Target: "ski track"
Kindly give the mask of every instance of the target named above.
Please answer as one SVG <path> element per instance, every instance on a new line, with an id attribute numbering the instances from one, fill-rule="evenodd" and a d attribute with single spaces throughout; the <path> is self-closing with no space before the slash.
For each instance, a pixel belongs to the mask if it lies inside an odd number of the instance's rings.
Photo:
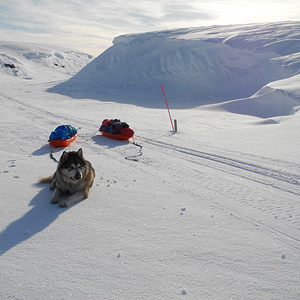
<path id="1" fill-rule="evenodd" d="M 140 167 L 139 163 L 133 162 L 129 163 L 130 167 L 135 168 L 149 176 L 153 177 L 164 186 L 171 190 L 182 198 L 184 203 L 188 203 L 193 201 L 200 205 L 205 202 L 225 215 L 230 215 L 253 225 L 252 226 L 261 228 L 274 236 L 274 238 L 284 243 L 288 246 L 300 252 L 300 232 L 297 227 L 300 223 L 300 215 L 293 217 L 288 213 L 291 211 L 299 211 L 298 207 L 288 198 L 284 198 L 284 204 L 281 197 L 276 199 L 270 200 L 270 193 L 262 189 L 258 189 L 255 197 L 249 199 L 248 195 L 253 195 L 252 184 L 248 186 L 244 184 L 236 183 L 236 189 L 232 191 L 232 183 L 228 184 L 230 179 L 197 170 L 190 167 L 184 167 L 184 164 L 173 163 L 168 160 L 156 162 L 147 159 L 143 162 L 144 158 L 140 158 L 140 163 L 146 163 L 150 168 L 146 172 L 144 166 Z M 121 153 L 117 151 L 105 151 L 105 155 L 128 166 L 128 164 Z M 228 194 L 232 199 L 229 205 L 225 203 L 220 203 L 216 197 L 217 193 Z M 206 199 L 201 195 L 201 189 L 207 191 L 211 190 L 215 185 L 219 188 L 213 189 L 211 197 Z M 182 185 L 183 178 L 188 178 L 191 183 L 187 186 Z M 254 210 L 252 213 L 240 205 L 250 207 Z M 202 189 L 192 188 L 191 186 L 199 185 L 199 181 Z M 174 181 L 175 174 L 181 174 Z M 168 176 L 163 176 L 162 173 L 169 174 Z M 269 213 L 272 219 L 268 218 Z M 257 211 L 262 212 L 257 215 Z M 236 201 L 235 205 L 231 202 Z M 292 221 L 292 224 L 287 223 Z"/>
<path id="2" fill-rule="evenodd" d="M 216 162 L 217 168 L 221 170 L 223 165 L 225 165 L 226 172 L 237 173 L 235 172 L 231 172 L 228 167 L 236 168 L 243 171 L 247 171 L 255 174 L 253 180 L 267 185 L 271 185 L 276 188 L 292 193 L 296 195 L 300 195 L 300 176 L 297 174 L 290 173 L 273 169 L 267 168 L 256 164 L 243 161 L 222 155 L 204 152 L 188 148 L 176 146 L 176 145 L 150 139 L 139 137 L 139 139 L 149 144 L 159 147 L 168 149 L 177 152 L 193 157 L 197 159 L 202 159 L 207 160 L 211 163 L 212 162 Z M 266 177 L 272 178 L 272 181 L 275 180 L 295 186 L 294 190 L 290 190 L 290 186 L 287 188 L 282 187 L 277 184 L 275 185 L 271 182 L 265 181 Z M 195 163 L 205 164 L 203 161 L 199 162 L 200 161 L 193 159 L 189 160 Z M 261 181 L 256 178 L 257 175 L 261 175 L 264 177 L 264 181 Z M 250 175 L 245 178 L 252 179 Z"/>
<path id="3" fill-rule="evenodd" d="M 60 123 L 62 118 L 62 116 L 64 120 L 72 122 L 76 121 L 78 123 L 79 120 L 76 119 L 65 115 L 64 116 L 49 112 L 49 111 L 33 105 L 26 102 L 26 103 L 22 101 L 12 97 L 2 92 L 0 92 L 0 97 L 4 98 L 12 103 L 17 104 L 15 107 L 22 111 L 25 109 L 27 113 L 36 118 L 37 119 L 34 119 L 35 122 L 41 118 L 44 122 L 47 118 L 50 122 L 50 124 L 55 124 L 59 123 L 53 120 L 59 120 Z M 80 120 L 80 124 L 89 126 L 93 125 L 93 123 Z M 19 106 L 23 106 L 23 109 L 20 109 Z"/>
<path id="4" fill-rule="evenodd" d="M 107 158 L 116 160 L 120 163 L 143 172 L 148 176 L 154 177 L 158 182 L 182 197 L 186 203 L 193 201 L 199 204 L 205 202 L 224 214 L 232 216 L 265 230 L 279 240 L 295 250 L 300 251 L 300 214 L 293 214 L 300 210 L 300 202 L 297 198 L 300 194 L 299 175 L 292 172 L 282 171 L 289 169 L 288 162 L 255 157 L 251 155 L 249 163 L 249 155 L 240 153 L 232 153 L 210 148 L 211 152 L 206 152 L 180 146 L 166 142 L 170 136 L 154 138 L 147 138 L 136 135 L 139 144 L 143 145 L 142 156 L 135 161 L 125 160 L 129 150 L 131 155 L 138 152 L 138 148 L 128 143 L 124 154 L 124 147 L 106 148 L 90 142 L 92 131 L 96 135 L 98 124 L 84 120 L 63 115 L 64 120 L 73 123 L 79 124 L 85 133 L 79 134 L 80 147 L 87 149 L 94 154 L 103 155 Z M 62 116 L 20 100 L 0 92 L 0 97 L 8 102 L 14 111 L 33 119 L 36 125 L 37 121 L 41 126 L 45 127 L 45 121 L 52 125 L 58 123 L 53 120 L 61 120 Z M 219 203 L 217 193 L 227 194 L 230 199 L 227 203 Z M 161 161 L 155 161 L 155 151 L 165 154 L 165 159 Z M 201 190 L 209 191 L 211 195 L 208 199 L 202 198 Z M 139 165 L 148 165 L 147 171 Z M 257 185 L 253 191 L 253 181 Z M 272 164 L 272 168 L 267 167 Z M 263 166 L 260 161 L 264 162 Z"/>
<path id="5" fill-rule="evenodd" d="M 218 154 L 213 154 L 176 146 L 176 145 L 139 137 L 139 139 L 156 147 L 155 151 L 166 152 L 166 158 L 165 163 L 160 161 L 155 166 L 160 168 L 171 175 L 180 174 L 180 178 L 188 178 L 192 183 L 183 192 L 194 197 L 194 201 L 203 201 L 201 195 L 192 188 L 197 184 L 206 191 L 211 189 L 213 193 L 209 201 L 213 203 L 221 210 L 236 215 L 254 224 L 262 226 L 271 232 L 279 235 L 278 239 L 284 239 L 288 245 L 300 251 L 300 214 L 295 212 L 300 212 L 298 177 L 293 173 L 283 172 L 253 163 L 251 164 L 233 158 Z M 215 195 L 219 193 L 226 194 L 230 197 L 229 203 L 219 203 Z M 177 161 L 173 166 L 167 157 L 171 155 L 176 157 Z M 279 162 L 281 168 L 288 163 L 283 162 Z M 179 164 L 178 159 L 185 160 L 185 163 Z M 256 187 L 254 191 L 252 182 L 256 182 Z M 186 154 L 191 155 L 192 159 L 187 158 Z M 212 173 L 209 169 L 216 171 Z M 235 186 L 234 191 L 231 186 Z M 187 161 L 191 163 L 188 166 Z M 249 185 L 249 180 L 252 181 Z M 178 186 L 176 190 L 178 193 Z"/>

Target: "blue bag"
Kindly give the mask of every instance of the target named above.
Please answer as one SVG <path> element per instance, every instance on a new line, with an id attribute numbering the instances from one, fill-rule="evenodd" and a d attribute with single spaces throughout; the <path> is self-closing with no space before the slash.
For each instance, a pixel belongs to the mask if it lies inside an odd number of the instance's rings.
<path id="1" fill-rule="evenodd" d="M 49 137 L 49 141 L 52 140 L 66 140 L 72 137 L 77 133 L 77 129 L 74 127 L 70 125 L 60 125 L 62 126 L 58 126 L 53 132 L 52 131 Z"/>

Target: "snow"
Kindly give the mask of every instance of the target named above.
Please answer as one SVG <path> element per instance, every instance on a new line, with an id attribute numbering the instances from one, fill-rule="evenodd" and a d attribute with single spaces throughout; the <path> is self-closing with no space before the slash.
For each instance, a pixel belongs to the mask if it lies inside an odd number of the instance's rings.
<path id="1" fill-rule="evenodd" d="M 300 86 L 299 88 L 300 75 L 295 75 L 295 76 L 268 84 L 252 96 L 248 98 L 229 101 L 221 104 L 215 105 L 215 107 L 219 107 L 231 112 L 242 114 L 246 114 L 256 116 L 262 118 L 271 118 L 277 116 L 286 115 L 290 115 L 294 113 L 296 107 L 300 105 Z"/>
<path id="2" fill-rule="evenodd" d="M 205 104 L 209 104 L 221 102 L 228 100 L 250 97 L 266 84 L 295 75 L 299 70 L 299 55 L 298 51 L 300 46 L 299 34 L 300 22 L 287 23 L 237 26 L 218 26 L 182 29 L 121 36 L 114 39 L 114 45 L 108 49 L 73 77 L 49 90 L 78 98 L 85 98 L 87 87 L 89 91 L 89 97 L 123 103 L 136 104 L 146 107 L 155 107 L 162 108 L 163 104 L 160 100 L 162 92 L 159 84 L 163 83 L 167 98 L 172 99 L 173 108 L 190 108 Z"/>
<path id="3" fill-rule="evenodd" d="M 45 73 L 52 73 L 52 77 L 56 79 L 62 80 L 66 78 L 66 75 L 71 76 L 75 74 L 94 58 L 92 56 L 76 50 L 68 49 L 56 46 L 51 46 L 28 43 L 21 43 L 1 42 L 0 47 L 0 63 L 2 75 L 13 75 L 23 79 L 37 79 L 40 77 L 43 82 Z M 17 66 L 17 69 L 2 68 L 6 64 L 12 64 Z"/>
<path id="4" fill-rule="evenodd" d="M 0 212 L 0 235 L 1 299 L 211 299 L 284 299 L 295 300 L 300 298 L 299 272 L 300 226 L 299 97 L 299 54 L 296 45 L 299 38 L 299 22 L 183 29 L 118 37 L 111 48 L 93 60 L 86 54 L 57 47 L 29 44 L 0 42 L 1 153 L 0 164 L 1 191 Z M 58 159 L 63 151 L 83 149 L 84 155 L 95 167 L 96 177 L 89 198 L 67 209 L 50 204 L 51 192 L 49 186 L 37 183 L 39 178 L 55 172 L 56 164 L 48 157 L 51 150 L 47 140 L 51 131 L 61 124 L 70 124 L 80 129 L 78 138 L 66 149 L 55 149 L 53 155 Z M 136 133 L 134 140 L 142 149 L 129 142 L 111 140 L 100 135 L 98 129 L 104 118 L 118 118 L 129 123 Z M 178 121 L 178 132 L 173 133 L 159 85 L 163 82 L 172 117 Z M 208 77 L 207 85 L 193 86 L 193 76 Z M 171 90 L 179 83 L 187 97 L 180 98 L 180 91 Z M 3 67 L 5 63 L 15 64 L 15 69 Z M 180 99 L 186 99 L 181 106 Z"/>

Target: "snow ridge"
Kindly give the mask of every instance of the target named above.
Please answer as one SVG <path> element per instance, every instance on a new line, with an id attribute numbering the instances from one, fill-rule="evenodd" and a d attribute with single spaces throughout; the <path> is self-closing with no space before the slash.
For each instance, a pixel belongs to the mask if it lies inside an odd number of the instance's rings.
<path id="1" fill-rule="evenodd" d="M 161 100 L 161 91 L 160 84 L 163 83 L 172 108 L 186 108 L 243 98 L 250 97 L 268 83 L 296 75 L 300 69 L 300 60 L 299 51 L 300 41 L 299 37 L 300 23 L 296 22 L 224 26 L 216 26 L 171 30 L 119 36 L 114 39 L 113 45 L 68 81 L 57 86 L 49 91 L 81 98 L 89 98 L 134 104 L 149 107 L 161 107 L 165 104 Z"/>

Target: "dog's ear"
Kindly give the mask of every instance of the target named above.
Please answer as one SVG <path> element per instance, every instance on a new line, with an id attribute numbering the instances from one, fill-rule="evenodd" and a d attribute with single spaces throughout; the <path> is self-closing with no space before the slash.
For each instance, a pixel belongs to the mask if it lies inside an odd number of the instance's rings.
<path id="1" fill-rule="evenodd" d="M 81 148 L 80 148 L 77 153 L 78 156 L 83 159 L 83 152 Z"/>
<path id="2" fill-rule="evenodd" d="M 62 163 L 66 161 L 68 157 L 68 153 L 65 151 L 64 151 L 60 159 L 61 164 Z"/>

